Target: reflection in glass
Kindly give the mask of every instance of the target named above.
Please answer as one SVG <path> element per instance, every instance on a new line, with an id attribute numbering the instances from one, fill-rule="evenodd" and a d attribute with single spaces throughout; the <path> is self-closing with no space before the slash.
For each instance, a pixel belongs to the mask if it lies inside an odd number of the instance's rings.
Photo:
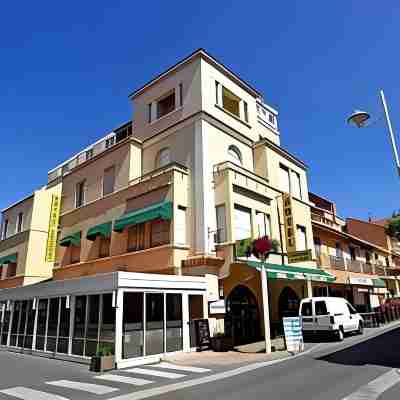
<path id="1" fill-rule="evenodd" d="M 123 298 L 123 350 L 122 359 L 143 356 L 143 293 L 129 292 L 125 292 Z"/>
<path id="2" fill-rule="evenodd" d="M 161 293 L 146 293 L 146 336 L 145 340 L 146 350 L 146 355 L 160 354 L 164 352 L 164 295 Z"/>
<path id="3" fill-rule="evenodd" d="M 2 327 L 1 344 L 2 345 L 7 345 L 8 333 L 9 329 L 11 312 L 6 310 L 5 309 L 4 314 Z"/>
<path id="4" fill-rule="evenodd" d="M 183 336 L 182 313 L 182 294 L 171 294 L 167 293 L 166 296 L 166 352 L 170 352 L 182 350 L 183 346 Z"/>
<path id="5" fill-rule="evenodd" d="M 40 299 L 38 303 L 38 310 L 37 329 L 36 344 L 35 348 L 38 350 L 44 350 L 46 331 L 47 312 L 48 304 L 48 300 L 46 299 Z"/>
<path id="6" fill-rule="evenodd" d="M 74 330 L 72 345 L 72 354 L 79 355 L 83 355 L 84 349 L 85 326 L 86 314 L 86 296 L 76 296 L 75 307 Z"/>
<path id="7" fill-rule="evenodd" d="M 21 302 L 20 320 L 18 329 L 18 333 L 17 346 L 19 347 L 23 347 L 24 336 L 27 312 L 27 307 L 28 303 L 27 300 L 25 300 Z"/>
<path id="8" fill-rule="evenodd" d="M 88 319 L 87 324 L 86 337 L 85 356 L 91 357 L 96 354 L 97 348 L 99 321 L 100 299 L 100 295 L 89 295 L 88 298 Z"/>
<path id="9" fill-rule="evenodd" d="M 70 319 L 70 308 L 66 309 L 67 301 L 66 297 L 62 297 L 61 299 L 60 314 L 60 318 L 58 338 L 57 345 L 57 353 L 68 353 L 68 344 Z"/>
<path id="10" fill-rule="evenodd" d="M 17 342 L 17 336 L 19 324 L 20 315 L 21 307 L 21 302 L 19 301 L 15 301 L 13 305 L 13 313 L 11 329 L 10 344 L 10 346 L 16 346 Z"/>
<path id="11" fill-rule="evenodd" d="M 32 347 L 33 339 L 33 335 L 35 318 L 36 310 L 33 310 L 33 300 L 29 300 L 28 303 L 27 309 L 27 313 L 26 332 L 23 347 L 27 349 L 31 349 Z"/>
<path id="12" fill-rule="evenodd" d="M 46 351 L 55 352 L 56 350 L 57 328 L 58 324 L 59 302 L 59 298 L 50 298 L 49 312 L 48 323 L 47 338 Z"/>

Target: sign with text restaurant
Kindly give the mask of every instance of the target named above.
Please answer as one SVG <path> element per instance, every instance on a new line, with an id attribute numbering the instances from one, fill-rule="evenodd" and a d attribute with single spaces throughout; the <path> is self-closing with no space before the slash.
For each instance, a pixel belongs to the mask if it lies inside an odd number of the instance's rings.
<path id="1" fill-rule="evenodd" d="M 51 208 L 47 242 L 46 248 L 46 252 L 45 261 L 48 262 L 54 262 L 55 260 L 57 241 L 58 226 L 60 213 L 60 197 L 57 195 L 53 195 L 52 198 Z"/>

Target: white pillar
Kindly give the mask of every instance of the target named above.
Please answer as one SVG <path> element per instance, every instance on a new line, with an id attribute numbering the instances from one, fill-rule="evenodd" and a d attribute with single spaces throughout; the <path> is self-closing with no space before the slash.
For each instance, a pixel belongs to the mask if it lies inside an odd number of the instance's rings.
<path id="1" fill-rule="evenodd" d="M 307 297 L 309 298 L 313 297 L 312 284 L 312 283 L 311 279 L 307 279 Z"/>
<path id="2" fill-rule="evenodd" d="M 183 351 L 188 352 L 190 351 L 190 338 L 189 317 L 189 296 L 187 293 L 183 293 L 182 296 L 182 312 L 183 334 Z"/>
<path id="3" fill-rule="evenodd" d="M 73 333 L 75 316 L 75 312 L 76 296 L 70 296 L 69 305 L 70 312 L 69 329 L 68 349 L 68 354 L 72 354 L 72 345 Z"/>
<path id="4" fill-rule="evenodd" d="M 264 322 L 265 342 L 265 351 L 268 355 L 271 352 L 270 317 L 269 312 L 269 308 L 268 287 L 267 274 L 265 266 L 263 264 L 261 272 L 262 293 L 263 311 Z"/>
<path id="5" fill-rule="evenodd" d="M 10 315 L 9 326 L 7 340 L 7 346 L 10 346 L 10 340 L 12 324 L 13 320 L 14 308 L 14 301 L 11 301 L 10 304 L 11 310 Z"/>
<path id="6" fill-rule="evenodd" d="M 204 294 L 203 297 L 203 318 L 207 319 L 208 317 L 208 301 L 207 294 Z"/>
<path id="7" fill-rule="evenodd" d="M 32 350 L 35 350 L 36 346 L 37 327 L 38 318 L 39 302 L 39 298 L 34 298 L 33 303 L 33 304 L 35 307 L 35 312 L 34 325 L 32 341 Z"/>
<path id="8" fill-rule="evenodd" d="M 400 297 L 400 285 L 398 279 L 397 281 L 397 277 L 395 281 L 396 297 Z"/>
<path id="9" fill-rule="evenodd" d="M 115 358 L 115 363 L 118 368 L 118 364 L 122 359 L 122 348 L 123 326 L 123 293 L 121 290 L 117 290 L 116 295 L 116 307 L 115 320 L 116 318 L 115 325 L 115 352 L 114 350 Z"/>

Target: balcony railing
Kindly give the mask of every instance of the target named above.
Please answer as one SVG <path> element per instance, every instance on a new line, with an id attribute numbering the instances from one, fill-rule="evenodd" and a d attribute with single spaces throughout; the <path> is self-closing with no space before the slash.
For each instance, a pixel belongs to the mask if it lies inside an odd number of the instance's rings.
<path id="1" fill-rule="evenodd" d="M 339 270 L 343 270 L 343 272 L 346 268 L 345 259 L 341 257 L 333 256 L 329 256 L 329 261 L 332 268 Z"/>
<path id="2" fill-rule="evenodd" d="M 336 222 L 320 214 L 311 212 L 311 218 L 312 220 L 320 223 L 333 228 L 336 229 L 341 230 L 341 225 L 336 223 Z"/>
<path id="3" fill-rule="evenodd" d="M 347 260 L 347 270 L 353 272 L 359 273 L 363 272 L 363 266 L 364 263 L 358 260 Z"/>

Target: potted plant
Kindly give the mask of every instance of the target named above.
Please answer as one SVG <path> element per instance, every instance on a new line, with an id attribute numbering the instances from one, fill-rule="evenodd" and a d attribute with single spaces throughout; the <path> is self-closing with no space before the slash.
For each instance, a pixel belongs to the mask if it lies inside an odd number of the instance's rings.
<path id="1" fill-rule="evenodd" d="M 114 369 L 114 356 L 113 347 L 110 345 L 100 345 L 97 350 L 96 355 L 91 358 L 90 371 L 97 372 L 101 372 Z"/>
<path id="2" fill-rule="evenodd" d="M 213 337 L 209 338 L 211 339 L 211 347 L 213 351 L 219 352 L 223 352 L 231 350 L 233 347 L 233 342 L 231 337 L 229 337 L 222 333 L 216 333 Z"/>

